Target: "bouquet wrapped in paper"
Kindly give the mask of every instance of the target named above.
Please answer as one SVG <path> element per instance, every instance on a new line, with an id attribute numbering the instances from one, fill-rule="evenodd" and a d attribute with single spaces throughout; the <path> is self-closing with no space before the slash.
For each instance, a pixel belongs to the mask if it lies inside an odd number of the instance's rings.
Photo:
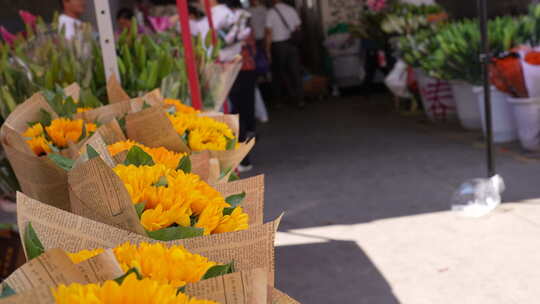
<path id="1" fill-rule="evenodd" d="M 29 303 L 48 304 L 101 303 L 105 304 L 122 303 L 163 303 L 200 304 L 229 303 L 233 304 L 266 303 L 269 298 L 267 280 L 266 271 L 262 269 L 232 273 L 230 265 L 220 265 L 200 255 L 193 254 L 181 246 L 166 247 L 160 244 L 142 244 L 138 246 L 128 243 L 113 249 L 104 249 L 97 253 L 86 251 L 72 254 L 61 249 L 52 249 L 40 253 L 16 271 L 3 282 L 0 303 Z M 33 241 L 39 242 L 35 234 Z"/>
<path id="2" fill-rule="evenodd" d="M 139 98 L 130 100 L 117 82 L 109 81 L 109 96 L 116 96 L 112 104 L 82 113 L 77 116 L 87 121 L 96 121 L 100 123 L 107 123 L 116 118 L 125 130 L 128 139 L 150 148 L 164 148 L 174 152 L 194 154 L 207 153 L 218 162 L 217 176 L 213 175 L 213 181 L 226 181 L 243 159 L 251 150 L 255 144 L 254 140 L 244 143 L 238 143 L 239 123 L 237 115 L 226 115 L 215 112 L 200 112 L 176 99 L 166 99 L 161 96 L 160 90 L 155 90 Z M 115 142 L 106 142 L 110 144 Z"/>
<path id="3" fill-rule="evenodd" d="M 67 176 L 64 170 L 53 162 L 52 159 L 63 157 L 75 157 L 78 150 L 88 137 L 98 130 L 98 124 L 91 122 L 86 122 L 68 115 L 62 117 L 49 103 L 44 96 L 38 93 L 17 107 L 8 117 L 1 129 L 0 136 L 5 153 L 12 166 L 23 191 L 46 202 L 65 209 L 68 205 L 67 188 Z M 76 105 L 71 97 L 68 97 L 66 104 L 71 104 L 76 112 Z"/>

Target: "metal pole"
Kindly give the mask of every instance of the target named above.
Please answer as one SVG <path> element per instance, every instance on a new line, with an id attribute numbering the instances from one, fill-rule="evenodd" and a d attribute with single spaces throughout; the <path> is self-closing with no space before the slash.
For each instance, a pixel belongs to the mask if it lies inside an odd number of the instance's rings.
<path id="1" fill-rule="evenodd" d="M 487 170 L 489 179 L 495 175 L 494 149 L 493 144 L 493 125 L 492 120 L 491 97 L 491 90 L 489 76 L 489 66 L 491 59 L 488 37 L 487 20 L 487 0 L 477 0 L 478 5 L 480 29 L 482 41 L 480 58 L 482 66 L 483 74 L 484 97 L 485 113 L 486 135 Z"/>

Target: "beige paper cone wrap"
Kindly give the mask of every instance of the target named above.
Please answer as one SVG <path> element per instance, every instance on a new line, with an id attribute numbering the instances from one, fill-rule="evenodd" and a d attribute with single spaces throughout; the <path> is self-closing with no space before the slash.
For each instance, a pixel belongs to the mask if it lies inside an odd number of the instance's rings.
<path id="1" fill-rule="evenodd" d="M 115 75 L 113 75 L 115 74 L 111 75 L 107 82 L 107 93 L 109 101 L 110 104 L 127 101 L 131 100 L 130 99 L 129 95 L 122 89 L 121 85 Z"/>
<path id="2" fill-rule="evenodd" d="M 20 234 L 24 235 L 30 221 L 45 249 L 60 248 L 70 252 L 77 252 L 84 249 L 103 248 L 112 248 L 129 241 L 133 243 L 148 242 L 158 242 L 147 237 L 135 233 L 98 222 L 52 207 L 30 198 L 21 193 L 17 193 L 17 215 Z M 236 271 L 246 271 L 258 268 L 268 268 L 268 284 L 274 286 L 274 244 L 275 234 L 281 218 L 276 220 L 262 225 L 256 225 L 247 230 L 206 236 L 176 241 L 166 242 L 168 244 L 182 245 L 191 252 L 203 255 L 216 262 L 223 263 L 235 262 Z"/>
<path id="3" fill-rule="evenodd" d="M 126 118 L 126 126 L 128 138 L 152 148 L 159 147 L 164 147 L 172 151 L 190 153 L 189 149 L 180 137 L 175 131 L 163 108 L 159 106 L 154 106 L 135 113 L 129 114 Z"/>

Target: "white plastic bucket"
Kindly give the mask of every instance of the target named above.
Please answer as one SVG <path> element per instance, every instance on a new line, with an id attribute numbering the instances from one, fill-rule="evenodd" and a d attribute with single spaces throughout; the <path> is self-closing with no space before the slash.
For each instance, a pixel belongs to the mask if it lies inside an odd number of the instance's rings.
<path id="1" fill-rule="evenodd" d="M 454 119 L 456 115 L 455 109 L 456 108 L 450 85 L 447 81 L 440 80 L 429 76 L 420 69 L 414 69 L 423 106 L 427 117 L 432 121 L 446 121 Z"/>
<path id="2" fill-rule="evenodd" d="M 473 90 L 473 86 L 468 83 L 461 81 L 452 81 L 450 82 L 453 94 L 457 109 L 457 114 L 461 124 L 465 129 L 472 130 L 480 130 L 482 127 L 482 121 L 477 101 L 477 96 Z"/>
<path id="3" fill-rule="evenodd" d="M 516 123 L 520 142 L 523 148 L 533 151 L 540 151 L 540 97 L 530 98 L 513 98 L 509 97 L 507 102 L 511 105 Z"/>
<path id="4" fill-rule="evenodd" d="M 516 125 L 513 112 L 511 107 L 507 100 L 508 96 L 506 94 L 502 93 L 495 88 L 491 86 L 491 101 L 493 132 L 493 141 L 496 143 L 502 143 L 514 141 L 518 138 Z M 485 135 L 486 131 L 485 115 L 484 92 L 482 87 L 474 87 L 473 91 L 477 94 L 478 108 L 480 112 L 482 121 L 482 128 Z"/>

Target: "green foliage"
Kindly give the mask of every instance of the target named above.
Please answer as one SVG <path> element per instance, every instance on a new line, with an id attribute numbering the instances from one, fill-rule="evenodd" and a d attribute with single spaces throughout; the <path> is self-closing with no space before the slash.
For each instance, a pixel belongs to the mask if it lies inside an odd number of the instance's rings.
<path id="1" fill-rule="evenodd" d="M 204 228 L 188 227 L 177 226 L 175 227 L 170 227 L 155 231 L 146 231 L 149 237 L 155 240 L 166 241 L 170 241 L 183 239 L 196 237 L 198 236 L 202 236 L 204 232 Z"/>
<path id="2" fill-rule="evenodd" d="M 24 247 L 25 247 L 28 259 L 31 260 L 38 257 L 45 252 L 44 247 L 38 237 L 30 222 L 29 222 L 25 231 L 23 238 Z"/>
<path id="3" fill-rule="evenodd" d="M 125 165 L 144 166 L 150 166 L 154 165 L 154 162 L 151 156 L 145 152 L 139 147 L 137 146 L 133 146 L 128 152 L 124 163 Z"/>

